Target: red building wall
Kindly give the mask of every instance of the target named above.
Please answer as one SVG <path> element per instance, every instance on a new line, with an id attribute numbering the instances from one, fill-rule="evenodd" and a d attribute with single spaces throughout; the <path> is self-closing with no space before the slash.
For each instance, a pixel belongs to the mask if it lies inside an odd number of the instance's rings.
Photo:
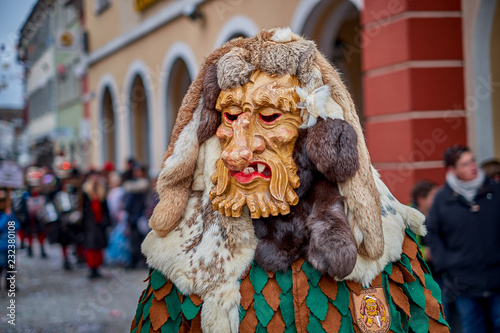
<path id="1" fill-rule="evenodd" d="M 404 203 L 409 203 L 411 187 L 419 180 L 428 179 L 443 184 L 445 172 L 441 162 L 444 149 L 453 144 L 466 144 L 466 121 L 464 109 L 464 78 L 460 0 L 366 0 L 362 18 L 362 59 L 365 127 L 368 148 L 374 165 L 380 172 L 383 179 L 397 198 Z"/>

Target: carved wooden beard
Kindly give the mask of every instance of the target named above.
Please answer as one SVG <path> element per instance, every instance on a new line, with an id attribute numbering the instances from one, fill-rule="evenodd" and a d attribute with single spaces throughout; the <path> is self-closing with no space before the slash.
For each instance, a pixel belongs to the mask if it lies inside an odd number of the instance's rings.
<path id="1" fill-rule="evenodd" d="M 298 84 L 297 78 L 289 75 L 278 77 L 269 75 L 257 70 L 251 76 L 249 82 L 239 87 L 221 91 L 216 104 L 216 109 L 222 113 L 222 120 L 216 134 L 222 145 L 221 157 L 217 164 L 217 172 L 211 177 L 215 186 L 210 192 L 213 208 L 226 216 L 239 217 L 244 206 L 248 206 L 252 219 L 290 213 L 290 205 L 296 205 L 299 199 L 294 190 L 300 185 L 297 169 L 292 157 L 295 143 L 298 136 L 298 128 L 302 122 L 300 111 L 296 106 L 299 98 L 295 91 Z"/>

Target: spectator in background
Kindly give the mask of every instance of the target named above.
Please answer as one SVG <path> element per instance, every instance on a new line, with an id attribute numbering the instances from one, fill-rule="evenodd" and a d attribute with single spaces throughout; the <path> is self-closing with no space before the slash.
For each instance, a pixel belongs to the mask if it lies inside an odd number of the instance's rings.
<path id="1" fill-rule="evenodd" d="M 134 166 L 138 163 L 136 163 L 134 158 L 129 158 L 126 163 L 125 171 L 123 172 L 122 177 L 122 181 L 126 181 L 132 179 L 133 179 L 133 170 Z"/>
<path id="2" fill-rule="evenodd" d="M 54 203 L 59 214 L 58 220 L 54 223 L 49 224 L 49 235 L 52 234 L 52 239 L 61 245 L 61 251 L 63 258 L 63 268 L 70 271 L 71 267 L 68 250 L 69 246 L 77 243 L 77 237 L 80 230 L 80 226 L 82 214 L 79 205 L 81 194 L 81 180 L 80 173 L 76 169 L 70 171 L 68 178 L 62 179 L 62 190 L 56 194 L 54 199 Z"/>
<path id="3" fill-rule="evenodd" d="M 124 198 L 125 192 L 121 183 L 121 179 L 119 174 L 113 171 L 109 176 L 109 186 L 110 190 L 107 197 L 107 201 L 110 213 L 111 220 L 113 228 L 109 235 L 109 239 L 106 254 L 106 262 L 113 265 L 127 266 L 130 262 L 130 243 L 127 234 L 127 228 L 126 213 L 124 210 Z"/>
<path id="4" fill-rule="evenodd" d="M 112 173 L 114 173 L 115 169 L 115 167 L 114 163 L 110 161 L 106 161 L 105 163 L 104 161 L 102 172 L 101 171 L 102 176 L 106 179 L 107 184 L 109 184 L 110 180 L 109 178 Z"/>
<path id="5" fill-rule="evenodd" d="M 12 211 L 11 205 L 8 199 L 10 192 L 4 189 L 0 189 L 0 288 L 2 279 L 6 280 L 5 286 L 5 290 L 9 290 L 10 283 L 6 279 L 8 276 L 7 272 L 16 270 L 15 266 L 9 266 L 9 255 L 10 254 L 12 255 L 10 259 L 15 258 L 11 253 L 15 253 L 15 242 L 13 244 L 9 242 L 9 230 L 14 235 L 11 239 L 15 240 L 15 232 L 19 229 L 20 225 Z M 9 252 L 9 246 L 10 244 L 14 245 L 14 248 L 10 248 L 10 250 L 14 250 Z M 10 263 L 15 263 L 13 259 Z"/>
<path id="6" fill-rule="evenodd" d="M 83 194 L 83 203 L 82 226 L 84 237 L 85 258 L 90 269 L 89 279 L 101 277 L 98 269 L 103 263 L 103 254 L 102 250 L 107 247 L 107 240 L 106 229 L 110 224 L 108 207 L 106 201 L 106 186 L 104 178 L 94 171 L 89 173 L 86 180 L 82 186 Z"/>
<path id="7" fill-rule="evenodd" d="M 431 181 L 423 180 L 416 183 L 412 190 L 412 206 L 417 209 L 427 217 L 430 209 L 432 205 L 435 195 L 437 192 L 438 188 L 437 184 Z"/>
<path id="8" fill-rule="evenodd" d="M 481 167 L 488 178 L 490 178 L 496 181 L 497 183 L 500 182 L 500 161 L 496 159 L 491 159 L 481 164 Z"/>
<path id="9" fill-rule="evenodd" d="M 411 194 L 412 200 L 411 206 L 417 209 L 427 217 L 428 217 L 429 211 L 431 207 L 436 193 L 437 193 L 438 187 L 436 183 L 427 180 L 423 180 L 416 183 L 413 188 Z M 432 264 L 432 259 L 431 255 L 430 250 L 426 245 L 423 239 L 420 242 L 423 247 L 423 251 L 425 260 L 430 264 Z M 434 268 L 433 270 L 431 266 L 431 268 L 434 273 Z"/>
<path id="10" fill-rule="evenodd" d="M 141 245 L 144 238 L 138 228 L 138 221 L 144 214 L 146 207 L 146 197 L 150 187 L 150 183 L 144 166 L 136 165 L 133 168 L 133 178 L 123 182 L 123 186 L 125 193 L 124 199 L 125 203 L 125 210 L 127 213 L 127 221 L 129 233 L 131 249 L 131 259 L 128 268 L 136 268 L 140 261 L 144 258 L 141 252 Z"/>
<path id="11" fill-rule="evenodd" d="M 438 185 L 431 181 L 423 180 L 414 185 L 412 192 L 412 206 L 422 212 L 428 219 L 429 212 L 433 203 L 436 194 L 439 189 Z M 461 331 L 460 319 L 456 309 L 455 303 L 453 298 L 449 298 L 446 294 L 442 296 L 443 305 L 445 310 L 447 322 L 454 333 L 460 333 Z M 436 282 L 443 288 L 443 283 L 441 273 L 437 272 L 433 264 L 432 254 L 425 236 L 419 239 L 423 254 Z"/>
<path id="12" fill-rule="evenodd" d="M 436 270 L 443 273 L 444 293 L 455 297 L 456 306 L 461 317 L 462 329 L 465 333 L 473 332 L 478 333 L 486 332 L 488 326 L 492 326 L 495 332 L 500 332 L 500 185 L 485 176 L 483 171 L 478 168 L 473 155 L 467 147 L 453 146 L 445 150 L 444 159 L 447 170 L 446 183 L 437 193 L 427 221 L 428 230 L 427 241 L 431 249 L 434 266 Z"/>
<path id="13" fill-rule="evenodd" d="M 33 236 L 36 236 L 40 246 L 41 257 L 46 259 L 45 244 L 46 234 L 44 228 L 44 224 L 43 219 L 46 201 L 44 196 L 40 195 L 39 186 L 30 186 L 27 192 L 24 192 L 22 198 L 20 206 L 20 210 L 18 217 L 21 223 L 22 232 L 20 232 L 20 237 L 23 241 L 26 239 L 28 243 L 27 245 L 28 257 L 33 257 Z"/>
<path id="14" fill-rule="evenodd" d="M 107 197 L 107 202 L 110 214 L 111 222 L 114 227 L 120 219 L 120 215 L 123 211 L 124 206 L 123 201 L 123 197 L 125 192 L 121 184 L 121 176 L 116 172 L 114 171 L 109 173 L 108 180 L 108 185 L 109 191 Z"/>

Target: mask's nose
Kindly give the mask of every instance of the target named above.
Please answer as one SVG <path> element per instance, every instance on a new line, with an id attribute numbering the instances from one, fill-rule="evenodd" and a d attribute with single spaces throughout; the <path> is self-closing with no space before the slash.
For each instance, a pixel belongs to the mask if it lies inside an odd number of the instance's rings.
<path id="1" fill-rule="evenodd" d="M 264 148 L 264 144 L 261 138 L 254 137 L 251 127 L 251 113 L 244 112 L 238 116 L 238 117 L 232 124 L 233 132 L 233 136 L 231 141 L 227 148 L 221 153 L 221 158 L 227 168 L 233 171 L 240 171 L 247 167 L 252 161 L 254 152 L 262 152 Z"/>

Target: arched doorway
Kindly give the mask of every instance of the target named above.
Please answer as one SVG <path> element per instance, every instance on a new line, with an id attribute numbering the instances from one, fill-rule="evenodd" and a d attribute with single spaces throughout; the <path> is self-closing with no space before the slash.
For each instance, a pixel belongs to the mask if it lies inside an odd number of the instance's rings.
<path id="1" fill-rule="evenodd" d="M 101 125 L 101 129 L 103 137 L 103 161 L 110 161 L 117 165 L 116 142 L 116 129 L 114 111 L 114 105 L 112 95 L 109 87 L 105 87 L 101 103 L 102 113 Z"/>
<path id="2" fill-rule="evenodd" d="M 177 58 L 174 62 L 170 70 L 167 83 L 166 100 L 166 113 L 167 145 L 170 141 L 170 139 L 177 115 L 183 99 L 192 81 L 186 63 L 181 58 Z"/>
<path id="3" fill-rule="evenodd" d="M 311 10 L 301 29 L 298 33 L 314 40 L 320 49 L 342 74 L 343 81 L 347 86 L 353 97 L 361 122 L 363 120 L 362 78 L 361 59 L 361 41 L 360 12 L 354 3 L 348 0 L 325 0 L 318 2 L 316 6 Z"/>
<path id="4" fill-rule="evenodd" d="M 144 164 L 149 164 L 150 160 L 149 142 L 148 138 L 149 128 L 148 106 L 147 95 L 143 80 L 140 75 L 136 75 L 132 84 L 129 96 L 130 120 L 130 136 L 131 148 L 130 146 L 131 157 L 135 158 L 137 162 Z"/>

